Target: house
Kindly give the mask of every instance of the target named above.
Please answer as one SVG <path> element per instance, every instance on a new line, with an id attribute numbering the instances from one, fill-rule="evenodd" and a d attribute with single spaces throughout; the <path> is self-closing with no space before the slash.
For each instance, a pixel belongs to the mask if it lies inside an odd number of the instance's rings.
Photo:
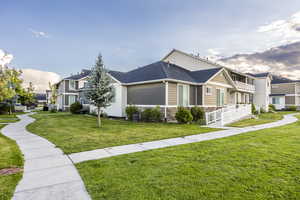
<path id="1" fill-rule="evenodd" d="M 263 108 L 262 109 L 267 112 L 269 111 L 270 97 L 269 97 L 271 94 L 271 88 L 272 74 L 267 72 L 268 73 L 262 73 L 252 74 L 248 73 L 253 77 L 255 77 L 254 84 L 256 89 L 253 97 L 253 102 L 255 106 L 256 104 L 257 109 Z"/>
<path id="2" fill-rule="evenodd" d="M 273 79 L 271 83 L 271 89 L 270 100 L 271 104 L 273 104 L 277 110 L 280 110 L 288 108 L 290 106 L 296 106 L 298 110 L 299 108 L 300 110 L 300 81 L 298 80 L 293 80 L 286 78 L 285 78 L 278 76 L 273 76 Z"/>
<path id="3" fill-rule="evenodd" d="M 45 93 L 37 93 L 36 92 L 35 97 L 37 101 L 38 106 L 42 106 L 46 105 L 47 102 L 46 95 Z"/>
<path id="4" fill-rule="evenodd" d="M 125 110 L 127 105 L 134 105 L 142 109 L 159 106 L 166 120 L 173 120 L 178 106 L 188 107 L 197 106 L 201 107 L 208 113 L 213 112 L 222 108 L 231 109 L 235 110 L 235 119 L 244 117 L 251 114 L 250 104 L 256 101 L 258 106 L 263 106 L 267 107 L 268 103 L 266 98 L 255 98 L 256 90 L 256 80 L 263 77 L 257 77 L 239 72 L 201 58 L 174 49 L 160 61 L 126 72 L 109 71 L 109 75 L 112 79 L 115 90 L 115 97 L 111 105 L 103 111 L 110 116 L 121 117 L 125 117 Z M 84 86 L 89 75 L 90 70 L 83 70 L 80 74 L 74 75 L 64 79 L 57 85 L 58 89 L 58 107 L 62 110 L 68 110 L 69 106 L 76 101 L 80 101 L 83 105 L 89 105 L 90 103 L 84 95 Z M 246 112 L 242 113 L 235 109 L 242 105 L 247 108 Z M 90 106 L 90 111 L 95 113 L 95 107 Z M 268 81 L 271 78 L 267 76 Z"/>
<path id="5" fill-rule="evenodd" d="M 64 111 L 69 110 L 71 104 L 79 100 L 78 99 L 79 93 L 79 89 L 84 86 L 85 79 L 86 79 L 90 72 L 90 70 L 82 70 L 82 72 L 75 75 L 72 75 L 68 77 L 63 79 L 59 82 L 55 84 L 55 85 L 57 89 L 57 98 L 56 105 L 58 110 L 60 110 Z"/>

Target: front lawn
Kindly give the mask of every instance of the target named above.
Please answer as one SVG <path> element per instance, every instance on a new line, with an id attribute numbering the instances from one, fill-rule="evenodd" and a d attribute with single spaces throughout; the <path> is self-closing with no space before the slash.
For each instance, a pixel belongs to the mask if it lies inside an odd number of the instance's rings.
<path id="1" fill-rule="evenodd" d="M 175 200 L 179 199 L 190 200 L 209 199 L 213 200 L 224 199 L 236 200 L 271 199 L 293 200 L 300 199 L 300 121 L 296 123 L 280 127 L 252 132 L 230 137 L 208 141 L 171 147 L 119 156 L 100 160 L 83 162 L 76 165 L 84 181 L 88 191 L 93 199 L 136 200 Z"/>
<path id="2" fill-rule="evenodd" d="M 49 140 L 55 144 L 67 154 L 71 153 L 84 151 L 108 147 L 150 141 L 175 137 L 197 134 L 220 130 L 211 128 L 201 127 L 196 124 L 185 125 L 161 123 L 137 123 L 121 120 L 115 120 L 103 119 L 103 128 L 97 128 L 96 117 L 87 115 L 55 114 L 36 114 L 32 116 L 38 120 L 27 126 L 28 130 Z"/>
<path id="3" fill-rule="evenodd" d="M 283 119 L 283 115 L 295 113 L 297 112 L 289 111 L 280 111 L 276 113 L 263 113 L 259 115 L 258 114 L 258 119 L 247 119 L 235 122 L 228 125 L 226 126 L 237 127 L 242 127 L 253 126 L 268 123 L 274 122 L 279 120 Z"/>
<path id="4" fill-rule="evenodd" d="M 11 168 L 15 168 L 16 171 L 17 169 L 18 168 L 23 168 L 23 158 L 21 153 L 18 147 L 14 141 L 4 136 L 0 133 L 0 171 L 4 169 Z M 0 199 L 3 200 L 7 200 L 11 199 L 17 184 L 22 177 L 22 172 L 18 172 L 18 173 L 7 175 L 0 173 Z M 0 125 L 0 129 L 4 127 L 4 125 Z"/>
<path id="5" fill-rule="evenodd" d="M 22 113 L 14 113 L 12 114 L 1 114 L 0 117 L 0 123 L 10 123 L 19 121 L 19 117 L 18 119 L 16 115 L 20 114 L 24 114 Z"/>

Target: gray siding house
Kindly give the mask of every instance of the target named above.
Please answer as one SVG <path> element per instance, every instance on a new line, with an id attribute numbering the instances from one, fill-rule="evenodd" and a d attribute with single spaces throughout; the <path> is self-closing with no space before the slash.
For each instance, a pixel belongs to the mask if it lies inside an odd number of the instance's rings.
<path id="1" fill-rule="evenodd" d="M 272 84 L 271 87 L 271 91 L 270 100 L 271 104 L 275 105 L 276 109 L 285 109 L 289 107 L 290 106 L 296 106 L 299 111 L 300 107 L 300 81 L 296 80 L 292 80 L 285 78 L 277 76 L 273 76 Z"/>

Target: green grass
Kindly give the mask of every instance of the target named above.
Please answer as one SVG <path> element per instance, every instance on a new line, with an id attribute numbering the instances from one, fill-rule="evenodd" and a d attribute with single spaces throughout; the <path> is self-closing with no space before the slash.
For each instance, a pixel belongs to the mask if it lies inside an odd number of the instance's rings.
<path id="1" fill-rule="evenodd" d="M 0 133 L 0 169 L 15 167 L 23 168 L 23 158 L 21 153 L 18 147 L 14 141 L 4 136 Z M 0 200 L 7 200 L 11 199 L 17 184 L 22 177 L 22 172 L 20 172 L 15 174 L 9 175 L 0 175 Z M 4 127 L 4 125 L 0 125 L 0 129 Z"/>
<path id="2" fill-rule="evenodd" d="M 258 119 L 247 119 L 232 123 L 226 126 L 237 127 L 244 127 L 257 125 L 274 122 L 279 120 L 283 119 L 283 115 L 294 113 L 296 113 L 297 112 L 289 111 L 279 111 L 281 112 L 273 113 L 265 113 L 258 115 Z"/>
<path id="3" fill-rule="evenodd" d="M 96 117 L 83 115 L 51 114 L 47 115 L 43 114 L 36 114 L 32 116 L 38 120 L 27 126 L 28 130 L 49 140 L 55 144 L 66 153 L 72 153 L 108 147 L 156 140 L 181 136 L 203 133 L 218 130 L 216 129 L 201 127 L 197 124 L 185 125 L 161 123 L 135 123 L 122 120 L 116 120 L 102 119 L 103 127 L 97 128 Z"/>
<path id="4" fill-rule="evenodd" d="M 300 198 L 300 121 L 296 123 L 280 127 L 252 132 L 230 137 L 197 143 L 183 145 L 125 155 L 99 160 L 80 163 L 76 165 L 84 181 L 88 191 L 93 199 L 136 200 L 197 200 L 201 199 L 210 200 L 238 200 L 263 200 L 267 199 L 296 200 Z"/>
<path id="5" fill-rule="evenodd" d="M 0 117 L 0 123 L 11 123 L 19 121 L 19 117 L 18 119 L 17 115 L 24 114 L 23 112 L 16 112 L 18 113 L 8 114 L 1 114 Z"/>

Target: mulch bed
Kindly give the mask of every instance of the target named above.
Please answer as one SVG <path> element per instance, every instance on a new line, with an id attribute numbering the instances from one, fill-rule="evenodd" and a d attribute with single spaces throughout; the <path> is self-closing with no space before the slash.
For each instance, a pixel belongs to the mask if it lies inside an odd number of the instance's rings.
<path id="1" fill-rule="evenodd" d="M 20 168 L 12 167 L 10 168 L 5 168 L 0 170 L 0 175 L 9 175 L 18 173 L 22 171 L 24 169 Z"/>

